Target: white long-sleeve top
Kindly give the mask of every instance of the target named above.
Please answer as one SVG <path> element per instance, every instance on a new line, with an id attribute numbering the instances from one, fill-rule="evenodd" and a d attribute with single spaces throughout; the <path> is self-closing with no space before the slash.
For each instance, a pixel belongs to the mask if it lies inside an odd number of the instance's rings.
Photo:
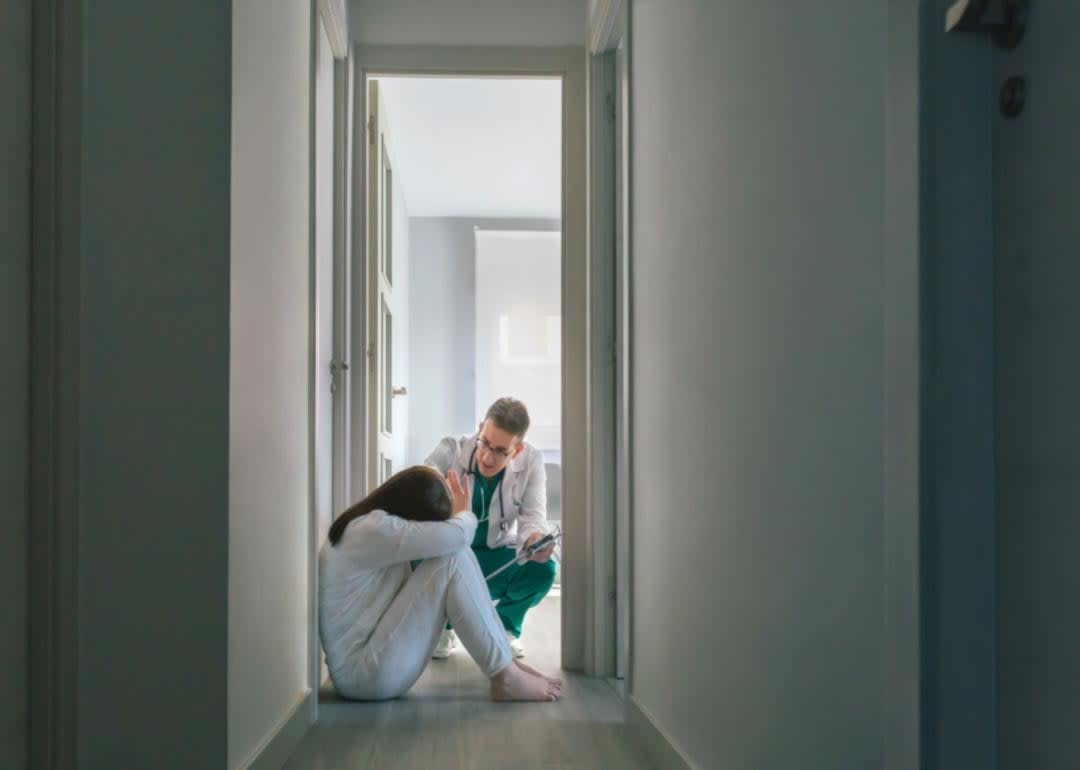
<path id="1" fill-rule="evenodd" d="M 339 674 L 347 676 L 382 617 L 412 572 L 410 561 L 444 556 L 471 545 L 478 522 L 471 511 L 463 511 L 443 522 L 419 522 L 407 520 L 380 510 L 375 510 L 350 522 L 336 546 L 326 540 L 319 553 L 320 632 L 329 670 L 336 681 Z"/>

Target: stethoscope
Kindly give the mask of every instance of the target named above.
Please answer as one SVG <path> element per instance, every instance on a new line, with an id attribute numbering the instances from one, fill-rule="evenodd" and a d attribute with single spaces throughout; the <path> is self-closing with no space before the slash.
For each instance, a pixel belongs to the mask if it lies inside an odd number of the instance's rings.
<path id="1" fill-rule="evenodd" d="M 563 532 L 557 526 L 555 532 L 548 534 L 539 541 L 535 543 L 527 550 L 485 577 L 487 582 L 515 564 L 520 564 L 522 558 L 527 558 L 531 556 L 538 550 L 561 540 Z M 465 476 L 477 476 L 476 457 L 478 446 L 473 446 Z M 500 510 L 505 513 L 502 482 L 501 477 L 497 485 L 500 498 Z M 486 504 L 482 486 L 480 490 L 482 508 L 490 509 Z M 501 531 L 505 532 L 508 526 L 504 517 L 500 522 Z M 490 512 L 484 514 L 484 518 L 478 520 L 478 524 L 490 519 Z"/>
<path id="2" fill-rule="evenodd" d="M 472 450 L 467 468 L 465 472 L 465 476 L 473 476 L 475 484 L 475 479 L 478 475 L 478 470 L 476 466 L 476 457 L 478 450 L 478 442 Z M 478 524 L 488 520 L 490 517 L 490 509 L 485 498 L 483 486 L 480 488 L 481 500 L 481 506 L 484 513 L 482 518 L 478 520 Z M 500 478 L 496 485 L 499 494 L 500 512 L 505 513 L 505 504 L 503 494 L 502 478 Z M 500 522 L 500 531 L 505 532 L 508 526 L 504 515 Z"/>

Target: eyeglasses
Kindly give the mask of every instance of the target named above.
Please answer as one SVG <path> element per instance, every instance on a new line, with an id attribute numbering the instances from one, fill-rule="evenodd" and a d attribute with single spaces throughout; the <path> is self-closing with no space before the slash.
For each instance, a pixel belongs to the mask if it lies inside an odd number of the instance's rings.
<path id="1" fill-rule="evenodd" d="M 513 451 L 514 447 L 505 448 L 492 446 L 484 437 L 478 437 L 477 442 L 479 449 L 491 455 L 500 460 L 508 458 Z"/>

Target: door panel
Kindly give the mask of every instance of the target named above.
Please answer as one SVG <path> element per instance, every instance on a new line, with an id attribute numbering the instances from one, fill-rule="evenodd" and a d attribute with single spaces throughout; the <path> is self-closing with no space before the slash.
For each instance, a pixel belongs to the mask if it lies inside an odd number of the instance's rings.
<path id="1" fill-rule="evenodd" d="M 386 118 L 377 80 L 369 83 L 368 165 L 368 261 L 369 269 L 368 292 L 369 323 L 368 366 L 369 484 L 372 488 L 400 469 L 394 465 L 393 374 L 393 328 L 394 306 L 393 282 L 394 262 L 393 236 L 394 228 L 394 177 Z"/>
<path id="2" fill-rule="evenodd" d="M 333 170 L 334 195 L 333 200 L 333 274 L 332 278 L 333 304 L 333 349 L 335 397 L 333 401 L 333 475 L 332 508 L 335 512 L 344 510 L 352 502 L 351 425 L 351 405 L 354 395 L 353 384 L 350 380 L 348 362 L 352 354 L 351 316 L 352 298 L 352 271 L 349 266 L 351 229 L 350 207 L 352 203 L 350 191 L 352 144 L 349 140 L 352 135 L 352 87 L 350 65 L 343 61 L 334 61 Z"/>

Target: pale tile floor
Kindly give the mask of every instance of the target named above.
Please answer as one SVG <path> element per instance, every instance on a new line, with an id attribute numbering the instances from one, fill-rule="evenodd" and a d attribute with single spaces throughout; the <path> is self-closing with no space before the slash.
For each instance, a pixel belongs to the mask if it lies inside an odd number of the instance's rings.
<path id="1" fill-rule="evenodd" d="M 625 733 L 622 701 L 608 682 L 567 674 L 564 699 L 554 704 L 493 704 L 487 698 L 487 682 L 460 645 L 447 661 L 433 661 L 415 687 L 404 698 L 379 704 L 342 702 L 332 691 L 322 693 L 319 724 L 311 731 L 284 770 L 423 770 L 550 770 L 554 768 L 589 770 L 649 770 L 635 742 Z M 527 662 L 543 671 L 558 671 L 561 603 L 557 597 L 550 597 L 527 617 L 523 640 L 527 647 Z"/>

